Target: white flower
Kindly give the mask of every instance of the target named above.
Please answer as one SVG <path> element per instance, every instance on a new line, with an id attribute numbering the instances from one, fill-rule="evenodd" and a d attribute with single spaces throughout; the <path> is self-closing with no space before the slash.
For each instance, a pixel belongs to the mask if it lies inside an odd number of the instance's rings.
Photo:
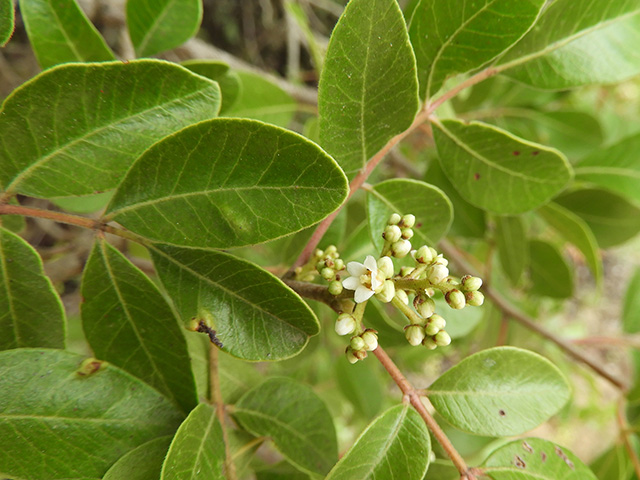
<path id="1" fill-rule="evenodd" d="M 347 270 L 351 276 L 342 281 L 344 288 L 351 290 L 355 290 L 354 299 L 356 303 L 362 303 L 366 301 L 376 293 L 382 290 L 384 283 L 384 274 L 378 270 L 377 261 L 370 255 L 365 258 L 364 264 L 357 262 L 349 262 L 347 265 Z"/>

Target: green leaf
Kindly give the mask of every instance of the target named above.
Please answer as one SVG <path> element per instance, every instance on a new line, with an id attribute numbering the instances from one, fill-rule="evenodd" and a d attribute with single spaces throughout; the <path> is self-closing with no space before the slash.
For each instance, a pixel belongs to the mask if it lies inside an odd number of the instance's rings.
<path id="1" fill-rule="evenodd" d="M 418 108 L 418 89 L 415 60 L 402 13 L 395 0 L 350 0 L 332 33 L 322 73 L 320 78 L 318 103 L 321 145 L 337 160 L 350 178 L 377 152 L 394 136 L 406 130 L 412 123 Z"/>
<path id="2" fill-rule="evenodd" d="M 368 420 L 378 414 L 382 407 L 384 398 L 383 383 L 374 369 L 377 366 L 369 362 L 358 362 L 352 365 L 344 358 L 340 358 L 335 363 L 337 383 L 344 397 L 352 404 L 357 415 L 359 415 Z M 388 344 L 385 337 L 385 346 Z M 397 333 L 398 337 L 403 334 Z"/>
<path id="3" fill-rule="evenodd" d="M 109 191 L 101 193 L 91 195 L 68 197 L 53 198 L 49 200 L 59 207 L 67 211 L 77 213 L 92 213 L 97 212 L 105 208 L 113 196 L 114 191 Z"/>
<path id="4" fill-rule="evenodd" d="M 409 32 L 416 56 L 421 97 L 429 98 L 439 90 L 445 80 L 449 76 L 474 70 L 493 59 L 517 42 L 534 25 L 545 0 L 531 0 L 516 2 L 512 0 L 493 0 L 445 2 L 434 0 L 421 0 L 413 13 L 410 24 Z"/>
<path id="5" fill-rule="evenodd" d="M 468 124 L 453 120 L 446 120 L 441 122 L 435 122 L 433 132 L 442 168 L 449 179 L 467 202 L 486 210 L 500 214 L 516 214 L 531 210 L 545 203 L 564 189 L 573 175 L 565 157 L 559 151 L 515 137 L 508 132 L 480 122 L 472 122 Z"/>
<path id="6" fill-rule="evenodd" d="M 82 320 L 86 339 L 97 356 L 114 364 L 143 380 L 171 399 L 185 412 L 190 411 L 197 403 L 196 391 L 186 341 L 171 309 L 162 295 L 150 279 L 130 262 L 117 250 L 103 240 L 98 239 L 85 267 L 82 283 Z"/>
<path id="7" fill-rule="evenodd" d="M 4 47 L 10 39 L 13 33 L 15 27 L 14 10 L 13 0 L 0 0 L 0 47 Z"/>
<path id="8" fill-rule="evenodd" d="M 240 81 L 240 89 L 237 99 L 231 108 L 225 112 L 225 116 L 248 118 L 258 120 L 285 128 L 289 126 L 297 109 L 297 104 L 289 94 L 273 83 L 259 75 L 251 72 L 237 71 L 236 73 Z"/>
<path id="9" fill-rule="evenodd" d="M 495 235 L 496 243 L 501 266 L 514 286 L 519 284 L 525 269 L 529 262 L 529 249 L 524 222 L 520 216 L 499 216 L 494 218 L 496 226 Z"/>
<path id="10" fill-rule="evenodd" d="M 328 480 L 422 480 L 428 468 L 431 447 L 429 434 L 423 420 L 409 404 L 395 406 L 387 410 L 365 429 L 356 442 L 334 467 L 326 478 Z"/>
<path id="11" fill-rule="evenodd" d="M 205 320 L 217 332 L 217 336 L 223 345 L 223 350 L 237 357 L 249 360 L 279 360 L 296 355 L 305 347 L 310 337 L 319 333 L 319 323 L 306 303 L 277 277 L 246 261 L 225 253 L 210 250 L 188 249 L 165 245 L 153 245 L 150 249 L 160 279 L 171 297 L 183 321 L 187 322 L 194 317 Z"/>
<path id="12" fill-rule="evenodd" d="M 222 96 L 222 101 L 220 109 L 220 115 L 230 109 L 237 99 L 240 92 L 240 80 L 238 74 L 230 70 L 228 65 L 222 61 L 199 60 L 188 60 L 181 63 L 181 65 L 195 73 L 217 82 L 220 88 Z"/>
<path id="13" fill-rule="evenodd" d="M 189 480 L 199 477 L 214 480 L 222 480 L 226 478 L 223 473 L 225 458 L 225 447 L 222 429 L 214 407 L 204 403 L 198 405 L 189 415 L 179 428 L 171 444 L 162 468 L 161 480 Z"/>
<path id="14" fill-rule="evenodd" d="M 556 198 L 555 202 L 576 214 L 584 220 L 593 232 L 600 248 L 607 248 L 621 244 L 636 236 L 640 231 L 640 208 L 615 193 L 599 189 L 585 188 L 568 193 Z"/>
<path id="15" fill-rule="evenodd" d="M 21 477 L 41 480 L 101 478 L 112 464 L 130 450 L 157 437 L 173 434 L 183 416 L 170 402 L 151 387 L 114 366 L 100 362 L 98 371 L 82 376 L 77 372 L 85 357 L 60 350 L 32 349 L 20 349 L 0 352 L 0 434 L 0 460 L 4 473 Z"/>
<path id="16" fill-rule="evenodd" d="M 235 405 L 233 415 L 244 428 L 256 436 L 269 436 L 286 459 L 302 471 L 310 473 L 326 474 L 337 460 L 337 440 L 332 418 L 324 402 L 308 387 L 288 378 L 270 378 L 244 395 Z"/>
<path id="17" fill-rule="evenodd" d="M 626 138 L 611 146 L 596 151 L 578 163 L 575 167 L 576 180 L 582 180 L 613 191 L 640 203 L 640 133 Z"/>
<path id="18" fill-rule="evenodd" d="M 548 360 L 532 352 L 512 347 L 498 347 L 479 352 L 468 357 L 447 371 L 432 384 L 427 393 L 429 399 L 439 414 L 454 426 L 464 431 L 478 435 L 498 436 L 517 435 L 534 428 L 558 412 L 561 407 L 568 401 L 570 394 L 569 385 L 560 371 Z"/>
<path id="19" fill-rule="evenodd" d="M 434 246 L 448 231 L 453 218 L 453 209 L 450 201 L 443 191 L 436 187 L 420 181 L 405 179 L 393 179 L 376 184 L 367 194 L 367 212 L 372 239 L 377 250 L 381 250 L 384 244 L 384 240 L 381 236 L 392 213 L 403 214 L 414 214 L 416 218 L 416 225 L 413 229 L 414 235 L 411 241 L 416 248 L 424 244 Z"/>
<path id="20" fill-rule="evenodd" d="M 0 182 L 8 192 L 34 196 L 49 197 L 91 194 L 116 187 L 134 160 L 154 142 L 190 124 L 217 116 L 220 102 L 219 88 L 215 83 L 196 75 L 177 65 L 157 60 L 143 60 L 126 63 L 80 64 L 61 65 L 46 71 L 21 86 L 6 99 L 0 112 Z"/>
<path id="21" fill-rule="evenodd" d="M 218 360 L 218 372 L 220 384 L 220 392 L 225 403 L 232 404 L 236 402 L 245 393 L 264 379 L 264 375 L 257 369 L 255 364 L 244 361 L 220 352 Z"/>
<path id="22" fill-rule="evenodd" d="M 41 258 L 33 248 L 20 237 L 4 228 L 0 228 L 0 333 L 0 350 L 27 347 L 65 348 L 65 339 L 66 321 L 63 307 L 59 297 L 49 279 L 45 275 Z"/>
<path id="23" fill-rule="evenodd" d="M 623 306 L 622 321 L 622 328 L 625 333 L 632 334 L 640 332 L 640 295 L 637 294 L 640 290 L 640 268 L 636 268 L 634 273 L 630 280 L 626 289 Z"/>
<path id="24" fill-rule="evenodd" d="M 348 191 L 344 174 L 331 158 L 316 145 L 293 132 L 252 120 L 220 118 L 193 125 L 157 143 L 143 154 L 129 171 L 107 209 L 110 217 L 136 233 L 164 243 L 207 248 L 227 248 L 260 243 L 298 231 L 321 220 L 341 205 Z"/>
<path id="25" fill-rule="evenodd" d="M 633 478 L 634 469 L 624 444 L 616 444 L 608 450 L 603 453 L 594 461 L 590 464 L 590 468 L 598 479 L 615 480 L 631 480 Z M 634 434 L 634 443 L 637 443 L 637 438 Z"/>
<path id="26" fill-rule="evenodd" d="M 517 80 L 539 88 L 564 89 L 588 84 L 615 83 L 640 73 L 640 57 L 635 47 L 640 41 L 640 6 L 636 0 L 622 0 L 611 2 L 595 2 L 591 0 L 557 0 L 548 7 L 537 24 L 524 38 L 501 59 L 497 69 Z"/>
<path id="27" fill-rule="evenodd" d="M 102 480 L 158 480 L 164 459 L 172 439 L 171 435 L 155 439 L 143 444 L 127 453 L 111 466 L 105 475 Z"/>
<path id="28" fill-rule="evenodd" d="M 41 67 L 45 69 L 61 63 L 72 62 L 94 62 L 115 60 L 114 54 L 109 48 L 100 34 L 79 7 L 75 0 L 20 0 L 20 10 L 29 38 L 31 45 Z"/>
<path id="29" fill-rule="evenodd" d="M 559 233 L 568 241 L 577 247 L 583 254 L 589 267 L 598 283 L 602 280 L 602 262 L 595 237 L 586 222 L 580 217 L 568 210 L 554 203 L 550 203 L 538 209 L 538 212 L 547 223 Z"/>
<path id="30" fill-rule="evenodd" d="M 202 0 L 127 0 L 126 9 L 127 24 L 130 37 L 137 55 L 141 57 L 153 55 L 179 46 L 195 35 L 199 28 L 202 18 Z"/>
<path id="31" fill-rule="evenodd" d="M 583 462 L 571 452 L 549 441 L 537 438 L 526 438 L 513 441 L 504 445 L 493 452 L 484 463 L 482 470 L 493 480 L 597 480 L 595 476 Z"/>
<path id="32" fill-rule="evenodd" d="M 570 297 L 573 293 L 573 276 L 570 268 L 566 261 L 556 247 L 546 242 L 538 240 L 531 240 L 529 246 L 530 266 L 531 292 L 539 295 L 562 299 Z"/>

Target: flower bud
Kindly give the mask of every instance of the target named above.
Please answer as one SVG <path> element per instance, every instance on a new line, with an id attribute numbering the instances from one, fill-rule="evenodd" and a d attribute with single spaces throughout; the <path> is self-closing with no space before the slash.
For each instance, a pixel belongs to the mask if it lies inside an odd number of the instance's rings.
<path id="1" fill-rule="evenodd" d="M 365 349 L 365 343 L 362 337 L 360 336 L 355 336 L 351 338 L 350 343 L 350 348 L 356 351 Z"/>
<path id="2" fill-rule="evenodd" d="M 416 346 L 421 344 L 426 335 L 425 336 L 425 331 L 423 326 L 417 325 L 410 325 L 405 328 L 405 336 L 407 340 L 412 346 Z"/>
<path id="3" fill-rule="evenodd" d="M 329 283 L 328 290 L 331 295 L 337 296 L 341 294 L 343 290 L 343 286 L 341 282 L 337 280 L 333 280 L 330 284 Z"/>
<path id="4" fill-rule="evenodd" d="M 439 265 L 448 266 L 449 261 L 445 258 L 444 258 L 443 254 L 440 254 L 435 257 L 435 264 Z"/>
<path id="5" fill-rule="evenodd" d="M 403 227 L 412 228 L 415 224 L 415 220 L 416 220 L 415 216 L 411 214 L 407 214 L 402 217 L 402 225 Z"/>
<path id="6" fill-rule="evenodd" d="M 323 250 L 317 249 L 314 252 L 314 257 L 317 259 L 321 259 L 324 257 L 324 253 Z"/>
<path id="7" fill-rule="evenodd" d="M 336 258 L 338 257 L 337 251 L 337 247 L 334 245 L 329 245 L 325 250 L 324 252 L 325 256 Z"/>
<path id="8" fill-rule="evenodd" d="M 335 325 L 335 330 L 338 335 L 346 335 L 352 333 L 356 328 L 356 320 L 352 315 L 345 313 L 339 315 L 337 319 Z"/>
<path id="9" fill-rule="evenodd" d="M 433 256 L 430 249 L 425 244 L 416 251 L 415 257 L 416 261 L 420 263 L 427 264 L 431 263 L 434 257 Z"/>
<path id="10" fill-rule="evenodd" d="M 324 260 L 320 260 L 322 261 L 317 262 L 315 267 L 318 273 L 322 273 L 321 272 L 325 267 L 326 269 L 326 265 Z"/>
<path id="11" fill-rule="evenodd" d="M 417 305 L 414 304 L 415 308 L 419 315 L 426 319 L 430 317 L 434 314 L 435 308 L 435 303 L 433 299 L 427 298 L 425 301 Z"/>
<path id="12" fill-rule="evenodd" d="M 387 303 L 391 302 L 395 294 L 395 285 L 393 281 L 389 280 L 385 280 L 381 291 L 375 294 L 376 298 L 382 302 Z"/>
<path id="13" fill-rule="evenodd" d="M 366 350 L 356 350 L 358 351 L 353 351 L 353 353 L 357 359 L 358 360 L 362 360 L 366 358 L 367 357 L 367 353 Z"/>
<path id="14" fill-rule="evenodd" d="M 429 350 L 433 350 L 437 348 L 438 345 L 436 343 L 433 339 L 432 337 L 428 336 L 423 339 L 422 345 L 429 349 Z"/>
<path id="15" fill-rule="evenodd" d="M 314 281 L 315 277 L 313 273 L 309 273 L 300 278 L 301 281 L 306 282 L 310 282 Z"/>
<path id="16" fill-rule="evenodd" d="M 345 351 L 346 357 L 350 364 L 354 364 L 357 363 L 358 359 L 353 350 L 349 347 L 347 347 L 347 349 Z"/>
<path id="17" fill-rule="evenodd" d="M 387 279 L 393 277 L 394 273 L 394 266 L 393 262 L 391 258 L 387 256 L 384 256 L 377 260 L 377 263 L 379 272 L 383 274 L 384 278 Z"/>
<path id="18" fill-rule="evenodd" d="M 412 238 L 414 234 L 414 231 L 410 228 L 402 228 L 401 231 L 402 238 L 406 239 L 408 240 Z"/>
<path id="19" fill-rule="evenodd" d="M 361 336 L 361 337 L 365 344 L 365 348 L 367 351 L 371 351 L 375 350 L 378 346 L 378 338 L 376 333 L 374 330 L 368 329 Z"/>
<path id="20" fill-rule="evenodd" d="M 434 336 L 434 340 L 437 346 L 443 347 L 444 346 L 448 346 L 451 342 L 451 337 L 446 331 L 442 330 Z"/>
<path id="21" fill-rule="evenodd" d="M 401 239 L 401 232 L 400 228 L 396 225 L 391 225 L 386 227 L 383 234 L 383 238 L 387 241 L 393 243 Z"/>
<path id="22" fill-rule="evenodd" d="M 400 275 L 401 277 L 405 277 L 411 274 L 415 269 L 414 267 L 403 266 L 400 270 Z"/>
<path id="23" fill-rule="evenodd" d="M 335 277 L 335 272 L 332 268 L 328 268 L 326 267 L 320 272 L 322 277 L 326 280 L 330 280 Z"/>
<path id="24" fill-rule="evenodd" d="M 481 278 L 468 275 L 466 275 L 461 278 L 461 283 L 464 290 L 469 292 L 476 291 L 481 287 L 483 282 Z"/>
<path id="25" fill-rule="evenodd" d="M 325 266 L 329 268 L 333 268 L 335 264 L 334 259 L 328 256 L 326 258 L 325 256 L 324 262 Z"/>
<path id="26" fill-rule="evenodd" d="M 462 292 L 454 288 L 445 294 L 445 298 L 450 307 L 454 309 L 460 309 L 464 308 L 466 303 L 465 296 Z"/>
<path id="27" fill-rule="evenodd" d="M 395 213 L 393 213 L 390 217 L 388 221 L 388 225 L 397 225 L 402 219 L 402 218 L 399 214 Z"/>
<path id="28" fill-rule="evenodd" d="M 432 247 L 429 247 L 429 249 L 432 255 L 432 259 L 433 257 L 434 259 L 438 256 L 438 252 Z"/>
<path id="29" fill-rule="evenodd" d="M 484 300 L 484 296 L 481 292 L 477 291 L 473 291 L 469 292 L 466 292 L 465 295 L 466 300 L 469 305 L 474 306 L 480 306 L 483 304 Z"/>
<path id="30" fill-rule="evenodd" d="M 440 331 L 446 326 L 446 322 L 444 318 L 437 314 L 433 314 L 430 318 L 429 316 L 427 323 L 425 327 L 425 333 L 430 336 L 432 336 L 436 334 Z"/>
<path id="31" fill-rule="evenodd" d="M 431 266 L 428 270 L 427 277 L 432 284 L 438 284 L 443 282 L 449 274 L 448 268 L 445 266 L 436 264 Z"/>
<path id="32" fill-rule="evenodd" d="M 338 258 L 334 260 L 334 267 L 333 267 L 336 271 L 340 271 L 344 269 L 345 267 L 344 261 L 343 260 Z"/>
<path id="33" fill-rule="evenodd" d="M 410 251 L 412 246 L 409 240 L 401 239 L 391 244 L 391 248 L 392 254 L 397 258 L 402 258 L 406 256 Z"/>
<path id="34" fill-rule="evenodd" d="M 400 289 L 396 289 L 395 297 L 399 299 L 401 301 L 406 305 L 408 305 L 409 299 L 408 301 L 408 296 L 406 292 L 406 291 Z"/>

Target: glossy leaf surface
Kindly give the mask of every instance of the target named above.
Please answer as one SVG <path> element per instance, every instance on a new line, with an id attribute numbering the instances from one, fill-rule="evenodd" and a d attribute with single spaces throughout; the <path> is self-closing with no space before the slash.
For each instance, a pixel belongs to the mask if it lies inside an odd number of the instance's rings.
<path id="1" fill-rule="evenodd" d="M 405 179 L 392 179 L 376 184 L 367 194 L 367 214 L 374 245 L 378 250 L 382 249 L 384 242 L 382 234 L 392 213 L 397 213 L 401 215 L 414 214 L 416 218 L 416 225 L 413 229 L 414 236 L 411 241 L 415 249 L 425 244 L 433 247 L 448 231 L 453 218 L 453 210 L 450 200 L 439 188 L 421 181 Z"/>
<path id="2" fill-rule="evenodd" d="M 114 364 L 145 381 L 172 400 L 185 412 L 190 411 L 197 403 L 196 391 L 186 342 L 171 308 L 153 282 L 112 246 L 98 239 L 87 262 L 82 280 L 82 319 L 85 336 L 96 356 Z"/>
<path id="3" fill-rule="evenodd" d="M 85 357 L 60 350 L 32 349 L 20 349 L 0 352 L 0 390 L 4 393 L 0 398 L 0 460 L 4 473 L 22 478 L 36 478 L 41 480 L 101 478 L 112 464 L 130 450 L 157 437 L 172 435 L 183 417 L 174 406 L 154 389 L 119 369 L 106 363 L 98 363 L 99 370 L 84 376 L 77 374 Z"/>
<path id="4" fill-rule="evenodd" d="M 186 324 L 193 317 L 203 319 L 215 329 L 225 351 L 235 356 L 248 360 L 279 360 L 298 354 L 306 345 L 310 336 L 318 334 L 319 326 L 314 314 L 304 301 L 276 277 L 255 265 L 228 254 L 211 250 L 188 249 L 164 245 L 156 245 L 150 248 L 159 277 L 173 300 L 182 319 Z"/>
<path id="5" fill-rule="evenodd" d="M 352 0 L 347 5 L 332 33 L 320 81 L 318 102 L 321 145 L 337 160 L 350 178 L 379 150 L 394 136 L 410 127 L 418 108 L 418 89 L 415 60 L 402 13 L 395 0 Z"/>
<path id="6" fill-rule="evenodd" d="M 188 60 L 181 63 L 181 65 L 195 73 L 201 75 L 217 82 L 221 91 L 222 100 L 220 110 L 221 115 L 232 107 L 236 101 L 240 92 L 240 80 L 237 73 L 230 70 L 228 65 L 220 61 L 204 60 Z"/>
<path id="7" fill-rule="evenodd" d="M 61 301 L 49 279 L 45 276 L 42 261 L 37 252 L 25 241 L 20 237 L 1 227 L 0 230 L 0 350 L 25 347 L 65 348 L 65 315 Z"/>
<path id="8" fill-rule="evenodd" d="M 167 456 L 162 468 L 161 480 L 191 480 L 199 477 L 214 480 L 225 480 L 223 472 L 225 457 L 225 447 L 222 429 L 213 406 L 202 403 L 193 410 L 178 429 L 169 449 Z"/>
<path id="9" fill-rule="evenodd" d="M 343 456 L 326 478 L 332 480 L 421 480 L 427 471 L 431 447 L 429 434 L 424 422 L 410 405 L 398 405 L 386 411 L 368 426 L 348 452 Z"/>
<path id="10" fill-rule="evenodd" d="M 46 71 L 24 84 L 7 97 L 0 112 L 0 183 L 10 192 L 39 197 L 50 197 L 91 194 L 116 187 L 134 160 L 155 141 L 188 125 L 217 115 L 220 99 L 219 88 L 215 83 L 196 75 L 177 65 L 154 60 L 97 64 L 66 64 Z"/>
<path id="11" fill-rule="evenodd" d="M 594 234 L 598 244 L 602 248 L 608 248 L 628 241 L 640 232 L 640 208 L 617 194 L 604 190 L 587 188 L 574 191 L 563 195 L 555 199 L 555 202 L 576 214 L 586 222 Z"/>
<path id="12" fill-rule="evenodd" d="M 529 248 L 524 223 L 521 217 L 517 216 L 497 216 L 495 220 L 496 227 L 495 232 L 496 244 L 498 248 L 498 254 L 503 271 L 506 273 L 513 285 L 518 285 L 529 262 Z"/>
<path id="13" fill-rule="evenodd" d="M 427 395 L 439 414 L 455 427 L 467 432 L 479 435 L 497 436 L 516 435 L 536 427 L 556 413 L 568 401 L 570 393 L 568 383 L 560 371 L 546 359 L 532 352 L 512 347 L 498 347 L 479 352 L 468 357 L 444 373 L 428 389 Z"/>
<path id="14" fill-rule="evenodd" d="M 599 251 L 597 242 L 593 233 L 585 221 L 574 213 L 554 203 L 550 203 L 538 209 L 538 213 L 544 218 L 546 222 L 567 240 L 578 248 L 584 256 L 587 263 L 596 280 L 600 282 L 602 275 L 602 262 Z"/>
<path id="15" fill-rule="evenodd" d="M 559 151 L 521 139 L 495 127 L 477 122 L 466 124 L 453 120 L 434 123 L 434 137 L 443 170 L 465 200 L 476 206 L 495 213 L 504 214 L 517 214 L 533 209 L 545 203 L 563 189 L 571 179 L 572 173 L 566 159 Z"/>
<path id="16" fill-rule="evenodd" d="M 12 36 L 14 29 L 15 17 L 13 1 L 11 0 L 0 0 L 0 47 L 5 46 Z"/>
<path id="17" fill-rule="evenodd" d="M 310 389 L 302 384 L 287 378 L 275 378 L 267 380 L 247 393 L 236 403 L 233 415 L 245 429 L 257 436 L 269 436 L 286 459 L 303 471 L 315 474 L 326 474 L 337 460 L 337 440 L 332 418 L 324 402 Z"/>
<path id="18" fill-rule="evenodd" d="M 571 296 L 573 292 L 573 279 L 572 272 L 559 250 L 554 246 L 547 242 L 538 240 L 531 240 L 529 246 L 530 266 L 531 292 L 540 295 L 555 298 L 567 298 Z"/>
<path id="19" fill-rule="evenodd" d="M 172 437 L 168 436 L 155 439 L 143 444 L 127 453 L 111 466 L 105 475 L 102 480 L 158 480 L 164 459 L 172 439 Z"/>
<path id="20" fill-rule="evenodd" d="M 515 1 L 511 0 L 494 0 L 445 2 L 436 0 L 421 0 L 415 9 L 411 18 L 409 33 L 416 55 L 421 96 L 429 98 L 438 91 L 447 77 L 475 69 L 496 57 L 515 43 L 531 28 L 544 4 L 544 0 Z"/>
<path id="21" fill-rule="evenodd" d="M 100 34 L 79 7 L 75 0 L 20 0 L 20 10 L 29 38 L 31 45 L 41 67 L 45 69 L 61 63 L 70 62 L 91 62 L 115 60 L 114 54 L 109 48 Z"/>
<path id="22" fill-rule="evenodd" d="M 126 18 L 130 37 L 137 55 L 141 57 L 153 55 L 177 47 L 195 35 L 202 19 L 202 0 L 127 0 L 126 9 Z"/>
<path id="23" fill-rule="evenodd" d="M 382 406 L 384 398 L 384 393 L 381 380 L 372 366 L 360 361 L 351 365 L 344 357 L 336 360 L 336 377 L 337 383 L 344 397 L 353 405 L 355 412 L 368 420 L 378 414 Z M 385 346 L 389 343 L 385 339 Z M 396 333 L 399 337 L 402 333 Z"/>
<path id="24" fill-rule="evenodd" d="M 615 192 L 640 203 L 640 135 L 632 135 L 613 145 L 596 151 L 578 163 L 575 167 L 576 179 L 585 181 Z"/>
<path id="25" fill-rule="evenodd" d="M 207 248 L 226 248 L 259 243 L 298 231 L 319 221 L 338 207 L 346 197 L 347 187 L 344 174 L 330 157 L 316 145 L 293 132 L 252 120 L 220 118 L 193 125 L 157 143 L 143 154 L 130 170 L 107 209 L 111 217 L 136 233 L 164 243 Z"/>
<path id="26" fill-rule="evenodd" d="M 620 0 L 609 2 L 601 2 L 593 0 L 558 0 L 548 7 L 534 28 L 512 49 L 501 59 L 498 68 L 517 80 L 539 88 L 561 89 L 590 84 L 619 82 L 640 72 L 640 56 L 635 46 L 640 40 L 640 4 L 635 0 Z"/>
<path id="27" fill-rule="evenodd" d="M 483 469 L 492 480 L 596 480 L 595 476 L 591 471 L 576 455 L 566 449 L 546 440 L 535 438 L 526 438 L 513 441 L 504 445 L 493 452 L 484 463 Z"/>

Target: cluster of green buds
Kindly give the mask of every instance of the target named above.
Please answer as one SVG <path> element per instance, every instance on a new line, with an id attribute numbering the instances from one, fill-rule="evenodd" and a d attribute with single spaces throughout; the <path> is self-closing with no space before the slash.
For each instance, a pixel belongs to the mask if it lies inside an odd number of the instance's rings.
<path id="1" fill-rule="evenodd" d="M 343 290 L 343 286 L 339 279 L 339 272 L 345 269 L 344 261 L 338 257 L 340 257 L 339 253 L 334 245 L 330 245 L 323 251 L 318 249 L 314 252 L 315 268 L 322 278 L 330 283 L 328 289 L 331 294 L 336 296 L 341 294 Z"/>
<path id="2" fill-rule="evenodd" d="M 352 364 L 367 357 L 367 352 L 375 350 L 378 345 L 378 340 L 377 331 L 370 329 L 364 329 L 352 314 L 342 313 L 338 318 L 335 325 L 336 334 L 343 335 L 353 334 L 350 339 L 349 345 L 346 348 L 345 353 L 348 360 Z"/>
<path id="3" fill-rule="evenodd" d="M 410 240 L 414 234 L 413 228 L 416 220 L 414 215 L 410 214 L 402 216 L 396 213 L 392 214 L 382 235 L 385 241 L 383 249 L 383 255 L 389 254 L 394 257 L 398 258 L 402 258 L 409 254 L 412 248 Z"/>

